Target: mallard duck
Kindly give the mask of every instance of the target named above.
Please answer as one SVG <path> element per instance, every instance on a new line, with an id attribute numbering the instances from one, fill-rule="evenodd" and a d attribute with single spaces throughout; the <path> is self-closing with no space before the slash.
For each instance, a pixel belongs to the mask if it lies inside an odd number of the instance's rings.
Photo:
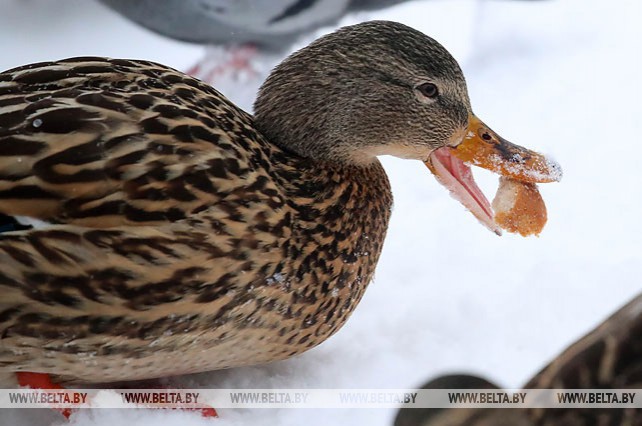
<path id="1" fill-rule="evenodd" d="M 298 355 L 326 340 L 344 324 L 365 292 L 379 258 L 393 204 L 389 183 L 377 156 L 387 154 L 423 161 L 486 227 L 498 233 L 488 201 L 475 184 L 469 167 L 458 158 L 460 146 L 479 147 L 477 164 L 524 180 L 553 181 L 559 177 L 559 166 L 540 155 L 504 141 L 473 115 L 461 69 L 444 47 L 420 32 L 396 22 L 375 21 L 343 28 L 312 43 L 275 68 L 259 92 L 253 116 L 237 108 L 212 87 L 166 66 L 146 61 L 84 57 L 22 66 L 0 74 L 0 208 L 6 227 L 23 227 L 0 235 L 0 371 L 50 373 L 57 382 L 106 382 L 142 379 L 265 363 Z"/>
<path id="2" fill-rule="evenodd" d="M 642 389 L 642 294 L 640 294 L 597 327 L 565 350 L 525 384 L 524 389 Z M 576 426 L 605 425 L 642 426 L 642 416 L 639 409 L 627 408 L 586 409 L 582 408 L 528 409 L 405 409 L 399 410 L 394 426 Z M 433 379 L 421 388 L 428 389 L 500 389 L 497 385 L 485 379 L 471 375 L 455 374 Z"/>

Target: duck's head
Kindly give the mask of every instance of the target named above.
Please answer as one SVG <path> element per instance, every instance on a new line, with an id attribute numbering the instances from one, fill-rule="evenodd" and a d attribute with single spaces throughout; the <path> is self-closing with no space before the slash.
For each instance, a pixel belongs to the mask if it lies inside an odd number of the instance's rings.
<path id="1" fill-rule="evenodd" d="M 255 106 L 256 125 L 265 136 L 277 145 L 303 156 L 321 161 L 363 165 L 373 162 L 379 154 L 423 161 L 442 183 L 485 225 L 498 233 L 489 202 L 474 182 L 468 162 L 520 180 L 532 182 L 548 182 L 560 179 L 561 174 L 559 166 L 536 153 L 510 143 L 499 136 L 473 114 L 463 73 L 455 59 L 438 42 L 418 31 L 399 23 L 384 21 L 372 21 L 342 28 L 319 39 L 292 55 L 274 69 L 260 90 Z"/>

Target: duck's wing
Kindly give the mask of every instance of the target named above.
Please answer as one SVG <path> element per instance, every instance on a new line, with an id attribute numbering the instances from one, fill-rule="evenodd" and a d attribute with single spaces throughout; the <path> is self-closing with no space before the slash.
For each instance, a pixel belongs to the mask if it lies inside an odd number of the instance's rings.
<path id="1" fill-rule="evenodd" d="M 270 155 L 276 151 L 253 130 L 251 117 L 234 107 L 209 86 L 166 67 L 154 63 L 94 58 L 80 58 L 32 65 L 0 73 L 0 224 L 6 232 L 0 233 L 0 369 L 51 372 L 90 381 L 109 381 L 186 371 L 183 366 L 165 365 L 152 372 L 104 368 L 91 369 L 73 354 L 115 355 L 148 357 L 156 351 L 183 350 L 186 341 L 206 333 L 213 342 L 239 319 L 250 318 L 256 306 L 247 302 L 251 292 L 239 289 L 265 283 L 282 261 L 281 248 L 289 238 L 290 226 L 285 197 L 271 175 Z M 20 223 L 35 221 L 53 222 L 41 228 L 20 230 Z M 152 339 L 158 346 L 134 343 L 138 339 Z"/>
<path id="2" fill-rule="evenodd" d="M 62 61 L 34 64 L 0 73 L 0 213 L 9 216 L 25 216 L 45 221 L 103 228 L 124 225 L 153 225 L 184 219 L 230 197 L 278 196 L 279 190 L 270 182 L 267 145 L 253 128 L 251 117 L 234 106 L 215 90 L 199 81 L 167 67 L 151 62 L 97 58 L 75 58 Z"/>

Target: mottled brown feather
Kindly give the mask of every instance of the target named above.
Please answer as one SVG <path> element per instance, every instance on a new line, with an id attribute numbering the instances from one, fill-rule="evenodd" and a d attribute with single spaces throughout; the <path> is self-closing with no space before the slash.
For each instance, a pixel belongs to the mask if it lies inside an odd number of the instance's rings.
<path id="1" fill-rule="evenodd" d="M 150 62 L 96 58 L 78 58 L 21 67 L 0 74 L 0 213 L 33 217 L 54 223 L 52 227 L 0 234 L 0 370 L 52 373 L 70 381 L 98 382 L 140 379 L 273 361 L 300 353 L 322 342 L 345 322 L 371 279 L 383 243 L 392 201 L 387 179 L 378 161 L 364 167 L 350 167 L 305 159 L 270 144 L 255 130 L 252 117 L 237 108 L 214 89 L 173 69 Z"/>

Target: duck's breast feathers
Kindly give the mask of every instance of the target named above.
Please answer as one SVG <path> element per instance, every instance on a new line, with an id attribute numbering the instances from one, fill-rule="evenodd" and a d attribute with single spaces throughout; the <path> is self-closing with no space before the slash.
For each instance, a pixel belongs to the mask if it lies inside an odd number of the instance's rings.
<path id="1" fill-rule="evenodd" d="M 150 62 L 99 58 L 75 58 L 66 60 L 28 65 L 0 73 L 0 213 L 26 216 L 61 223 L 72 223 L 87 226 L 115 226 L 123 224 L 150 224 L 181 219 L 240 191 L 248 195 L 248 188 L 254 188 L 255 196 L 277 197 L 280 193 L 270 178 L 269 146 L 253 128 L 251 116 L 236 107 L 208 85 L 165 66 Z"/>

